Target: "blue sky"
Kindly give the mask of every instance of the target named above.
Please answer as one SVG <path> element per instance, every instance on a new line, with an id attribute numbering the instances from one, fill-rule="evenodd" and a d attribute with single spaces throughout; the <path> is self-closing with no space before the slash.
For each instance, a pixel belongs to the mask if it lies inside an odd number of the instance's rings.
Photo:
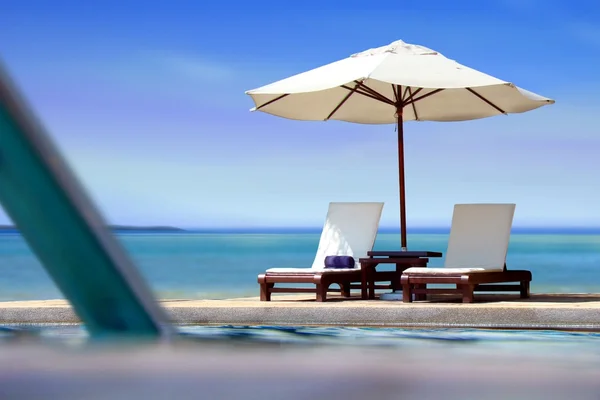
<path id="1" fill-rule="evenodd" d="M 253 106 L 245 91 L 398 39 L 430 47 L 457 61 L 556 100 L 556 104 L 524 114 L 453 123 L 410 122 L 405 125 L 408 224 L 413 227 L 448 225 L 455 202 L 516 202 L 515 226 L 600 226 L 600 138 L 598 134 L 600 38 L 600 6 L 591 1 L 518 0 L 397 2 L 331 2 L 306 0 L 291 8 L 283 2 L 103 1 L 102 6 L 78 1 L 4 0 L 0 17 L 0 56 L 110 223 L 146 225 L 163 224 L 187 227 L 276 226 L 321 226 L 329 201 L 385 201 L 382 226 L 398 226 L 396 136 L 393 125 L 370 126 L 336 122 L 300 122 L 247 111 Z M 9 220 L 0 213 L 0 224 Z"/>

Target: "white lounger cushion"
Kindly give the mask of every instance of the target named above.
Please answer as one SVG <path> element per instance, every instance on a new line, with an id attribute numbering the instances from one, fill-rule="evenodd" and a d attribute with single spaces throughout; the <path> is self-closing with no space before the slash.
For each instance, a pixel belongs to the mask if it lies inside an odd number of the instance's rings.
<path id="1" fill-rule="evenodd" d="M 269 268 L 266 273 L 303 274 L 326 271 L 327 273 L 346 272 L 360 269 L 359 258 L 367 257 L 367 252 L 372 250 L 375 242 L 384 203 L 380 202 L 330 202 L 328 211 L 315 258 L 310 268 Z M 334 255 L 353 256 L 356 267 L 352 269 L 324 269 L 324 263 L 325 257 Z"/>
<path id="2" fill-rule="evenodd" d="M 448 268 L 442 267 L 438 268 L 416 267 L 405 269 L 404 273 L 424 274 L 435 275 L 450 275 L 463 274 L 483 272 L 490 272 L 494 271 L 501 272 L 504 270 L 502 269 L 495 269 L 473 268 Z"/>
<path id="3" fill-rule="evenodd" d="M 506 259 L 515 208 L 516 204 L 457 204 L 454 208 L 451 229 L 444 267 L 440 268 L 409 268 L 403 272 L 435 275 L 503 271 Z"/>
<path id="4" fill-rule="evenodd" d="M 313 268 L 271 268 L 266 270 L 266 273 L 274 273 L 297 274 L 314 274 L 315 272 L 330 273 L 343 272 L 356 271 L 360 271 L 360 268 L 334 268 L 336 269 L 330 268 L 329 269 L 321 268 L 320 270 Z"/>

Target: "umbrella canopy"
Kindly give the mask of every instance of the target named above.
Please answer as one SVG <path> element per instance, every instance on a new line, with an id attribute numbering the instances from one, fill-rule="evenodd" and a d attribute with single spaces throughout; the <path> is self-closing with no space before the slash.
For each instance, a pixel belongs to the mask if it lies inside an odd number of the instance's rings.
<path id="1" fill-rule="evenodd" d="M 246 92 L 253 100 L 256 106 L 251 111 L 261 111 L 278 116 L 298 120 L 328 120 L 332 119 L 365 124 L 398 124 L 399 180 L 400 191 L 401 249 L 406 250 L 406 225 L 404 183 L 403 121 L 464 121 L 511 113 L 521 113 L 555 102 L 550 99 L 522 89 L 509 82 L 491 76 L 460 64 L 431 49 L 399 40 L 388 45 L 363 51 L 347 58 Z"/>

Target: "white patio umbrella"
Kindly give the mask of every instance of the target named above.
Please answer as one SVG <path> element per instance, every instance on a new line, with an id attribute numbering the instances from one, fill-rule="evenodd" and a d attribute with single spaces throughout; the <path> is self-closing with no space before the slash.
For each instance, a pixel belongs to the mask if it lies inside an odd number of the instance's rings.
<path id="1" fill-rule="evenodd" d="M 246 92 L 253 100 L 256 106 L 251 111 L 259 111 L 294 120 L 339 120 L 367 124 L 386 124 L 397 123 L 398 143 L 399 183 L 401 243 L 402 250 L 407 250 L 406 229 L 403 131 L 403 121 L 456 121 L 471 120 L 503 114 L 527 112 L 555 101 L 525 90 L 507 82 L 462 65 L 431 49 L 398 40 L 386 46 L 370 49 L 333 63 Z"/>

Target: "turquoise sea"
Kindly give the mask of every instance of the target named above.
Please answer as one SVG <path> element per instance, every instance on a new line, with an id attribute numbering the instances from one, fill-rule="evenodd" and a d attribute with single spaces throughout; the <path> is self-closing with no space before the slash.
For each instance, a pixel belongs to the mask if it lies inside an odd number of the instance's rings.
<path id="1" fill-rule="evenodd" d="M 135 232 L 117 233 L 118 238 L 140 269 L 157 295 L 162 298 L 198 298 L 213 299 L 258 295 L 257 274 L 269 267 L 302 267 L 311 265 L 319 239 L 319 232 L 288 232 L 259 233 L 207 233 L 189 232 L 173 233 Z M 512 233 L 507 262 L 509 268 L 531 270 L 533 274 L 532 292 L 577 293 L 600 292 L 600 233 L 522 233 Z M 15 232 L 0 233 L 0 301 L 63 298 L 19 234 Z M 410 249 L 446 252 L 448 233 L 411 233 L 408 238 Z M 392 233 L 379 233 L 374 249 L 393 250 L 399 249 L 399 235 Z M 444 259 L 431 259 L 430 266 L 441 266 Z"/>

